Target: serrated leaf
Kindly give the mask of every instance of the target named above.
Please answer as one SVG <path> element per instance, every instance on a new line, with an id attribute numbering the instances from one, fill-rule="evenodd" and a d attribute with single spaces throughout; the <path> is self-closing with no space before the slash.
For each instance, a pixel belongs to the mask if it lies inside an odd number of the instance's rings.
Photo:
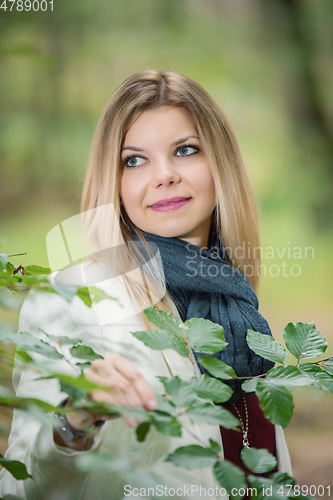
<path id="1" fill-rule="evenodd" d="M 183 407 L 188 405 L 197 399 L 197 395 L 193 391 L 191 385 L 186 381 L 181 379 L 177 376 L 171 378 L 167 377 L 157 377 L 160 379 L 164 386 L 166 393 L 170 396 L 172 401 L 176 406 Z"/>
<path id="2" fill-rule="evenodd" d="M 27 472 L 26 465 L 19 461 L 15 460 L 9 460 L 5 458 L 0 454 L 0 465 L 2 466 L 7 470 L 8 470 L 13 477 L 18 480 L 22 480 L 33 477 Z"/>
<path id="3" fill-rule="evenodd" d="M 186 413 L 188 417 L 195 419 L 201 420 L 210 425 L 219 425 L 227 429 L 234 429 L 240 424 L 239 420 L 234 417 L 230 411 L 226 410 L 223 406 L 217 405 L 213 405 L 209 403 L 202 403 L 193 405 Z"/>
<path id="4" fill-rule="evenodd" d="M 188 380 L 188 383 L 190 387 L 200 398 L 204 399 L 208 399 L 216 403 L 221 403 L 229 400 L 233 392 L 231 388 L 222 382 L 207 375 L 204 374 L 199 377 L 194 377 Z"/>
<path id="5" fill-rule="evenodd" d="M 312 385 L 312 381 L 310 377 L 306 373 L 302 373 L 300 369 L 292 365 L 286 366 L 278 366 L 271 369 L 267 374 L 267 379 L 273 384 L 286 387 L 293 386 L 307 386 Z"/>
<path id="6" fill-rule="evenodd" d="M 77 377 L 71 376 L 64 373 L 54 372 L 44 376 L 40 377 L 40 380 L 49 379 L 55 378 L 59 380 L 59 382 L 63 383 L 75 388 L 81 389 L 85 392 L 89 392 L 96 389 L 103 390 L 109 390 L 109 388 L 105 386 L 100 385 L 88 380 L 81 374 Z"/>
<path id="7" fill-rule="evenodd" d="M 280 343 L 274 340 L 271 336 L 260 333 L 249 329 L 247 335 L 246 339 L 249 347 L 253 351 L 260 356 L 271 361 L 278 363 L 284 363 L 288 357 L 288 353 Z"/>
<path id="8" fill-rule="evenodd" d="M 313 323 L 299 323 L 294 324 L 290 323 L 285 327 L 283 334 L 285 343 L 288 349 L 298 360 L 303 359 L 307 359 L 319 356 L 321 354 L 327 349 L 327 343 L 322 334 L 318 331 Z"/>
<path id="9" fill-rule="evenodd" d="M 275 484 L 273 480 L 269 478 L 253 476 L 254 475 L 248 475 L 247 478 L 251 486 L 256 489 L 257 494 L 255 496 L 256 500 L 283 500 L 288 498 L 287 494 L 288 490 L 287 488 L 281 490 L 282 486 L 279 484 Z M 286 494 L 282 494 L 283 491 Z"/>
<path id="10" fill-rule="evenodd" d="M 186 331 L 186 336 L 189 344 L 193 351 L 208 354 L 213 354 L 224 349 L 228 344 L 225 340 L 224 333 L 224 329 L 219 325 L 208 320 L 200 318 L 191 318 L 185 322 L 185 326 L 189 328 Z"/>
<path id="11" fill-rule="evenodd" d="M 179 326 L 183 327 L 183 324 L 180 318 L 170 313 L 157 309 L 156 306 L 151 306 L 144 308 L 144 313 L 147 318 L 150 322 L 152 324 L 158 328 L 162 330 L 170 330 L 176 332 L 178 337 L 180 333 L 179 330 Z"/>
<path id="12" fill-rule="evenodd" d="M 226 460 L 225 460 L 215 462 L 213 469 L 215 477 L 220 485 L 221 487 L 225 488 L 227 492 L 233 500 L 239 500 L 244 496 L 236 493 L 243 489 L 247 489 L 247 484 L 244 472 L 240 468 Z M 235 493 L 237 494 L 232 495 L 231 492 Z"/>
<path id="13" fill-rule="evenodd" d="M 260 379 L 257 383 L 256 391 L 259 401 L 260 406 L 264 413 L 265 417 L 273 423 L 273 424 L 280 425 L 284 428 L 288 425 L 292 417 L 294 405 L 292 397 L 289 391 L 283 386 L 276 385 L 269 380 Z"/>
<path id="14" fill-rule="evenodd" d="M 150 429 L 151 425 L 149 422 L 143 422 L 137 426 L 135 431 L 136 433 L 137 439 L 139 442 L 143 442 L 145 439 Z"/>
<path id="15" fill-rule="evenodd" d="M 46 332 L 40 328 L 38 330 L 45 334 L 47 337 L 48 338 L 54 341 L 58 341 L 61 345 L 67 345 L 81 343 L 82 341 L 82 339 L 76 337 L 72 337 L 57 335 L 53 335 Z"/>
<path id="16" fill-rule="evenodd" d="M 245 380 L 242 384 L 241 386 L 244 391 L 248 393 L 255 392 L 259 378 L 250 378 L 252 379 Z"/>
<path id="17" fill-rule="evenodd" d="M 158 402 L 158 410 L 162 411 L 163 412 L 171 413 L 173 412 L 175 408 L 172 402 L 171 402 L 164 396 L 158 395 L 160 394 L 155 394 L 155 396 Z"/>
<path id="18" fill-rule="evenodd" d="M 170 349 L 174 350 L 184 357 L 189 357 L 189 352 L 187 347 L 185 343 L 180 338 L 175 336 L 172 332 L 165 330 L 149 330 L 147 331 L 141 331 L 131 332 L 133 336 L 144 343 L 144 344 L 152 349 L 157 350 Z"/>
<path id="19" fill-rule="evenodd" d="M 173 452 L 166 457 L 166 462 L 170 462 L 177 466 L 182 467 L 188 470 L 193 470 L 199 468 L 203 468 L 212 466 L 216 462 L 216 457 L 209 448 L 205 448 L 201 446 L 197 445 L 189 445 L 178 448 Z"/>
<path id="20" fill-rule="evenodd" d="M 317 364 L 321 367 L 328 373 L 331 375 L 333 375 L 333 358 L 330 358 L 324 361 L 321 361 Z"/>
<path id="21" fill-rule="evenodd" d="M 247 468 L 253 472 L 258 474 L 267 472 L 272 470 L 276 467 L 277 461 L 275 457 L 266 449 L 259 449 L 252 447 L 248 448 L 243 448 L 241 455 L 241 459 L 243 463 Z"/>
<path id="22" fill-rule="evenodd" d="M 298 366 L 300 371 L 310 378 L 312 385 L 320 389 L 324 390 L 328 390 L 333 393 L 333 376 L 329 374 L 326 370 L 323 370 L 320 366 L 309 363 L 303 363 Z"/>
<path id="23" fill-rule="evenodd" d="M 80 359 L 84 359 L 88 361 L 92 361 L 96 359 L 104 359 L 102 355 L 97 354 L 91 347 L 82 345 L 76 345 L 72 347 L 71 346 L 70 352 L 72 356 Z"/>
<path id="24" fill-rule="evenodd" d="M 216 358 L 212 357 L 200 357 L 197 361 L 210 373 L 215 377 L 225 380 L 231 379 L 237 376 L 233 368 L 228 365 L 222 361 Z"/>
<path id="25" fill-rule="evenodd" d="M 35 337 L 28 332 L 23 331 L 23 332 L 14 333 L 8 332 L 1 332 L 1 342 L 8 344 L 16 344 L 18 348 L 25 350 L 29 353 L 30 352 L 35 352 L 42 355 L 46 356 L 52 359 L 59 359 L 63 356 L 58 352 L 56 348 L 50 345 L 42 340 Z"/>
<path id="26" fill-rule="evenodd" d="M 284 472 L 275 472 L 270 475 L 270 480 L 271 478 L 274 482 L 275 483 L 281 485 L 295 485 L 296 483 L 295 479 L 293 478 L 288 474 Z"/>
<path id="27" fill-rule="evenodd" d="M 176 437 L 181 437 L 182 433 L 181 429 L 181 425 L 176 418 L 171 418 L 170 420 L 166 421 L 159 421 L 155 420 L 152 422 L 155 427 L 157 431 L 164 435 Z"/>
<path id="28" fill-rule="evenodd" d="M 25 272 L 26 275 L 30 275 L 39 276 L 48 275 L 52 272 L 50 268 L 47 268 L 36 265 L 30 265 L 26 267 Z"/>

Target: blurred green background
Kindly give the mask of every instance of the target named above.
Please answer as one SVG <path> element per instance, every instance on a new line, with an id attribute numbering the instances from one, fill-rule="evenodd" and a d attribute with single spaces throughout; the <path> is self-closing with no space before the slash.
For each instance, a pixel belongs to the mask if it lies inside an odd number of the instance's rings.
<path id="1" fill-rule="evenodd" d="M 313 321 L 329 342 L 329 355 L 333 355 L 332 299 L 333 295 L 333 267 L 331 261 L 333 246 L 332 218 L 333 152 L 333 71 L 332 56 L 333 34 L 333 3 L 329 0 L 127 0 L 120 2 L 113 0 L 54 0 L 53 12 L 19 12 L 0 9 L 0 92 L 1 99 L 0 170 L 0 223 L 1 251 L 8 253 L 27 252 L 27 256 L 12 258 L 15 263 L 48 265 L 45 237 L 52 227 L 79 212 L 81 191 L 92 137 L 100 113 L 111 94 L 122 81 L 136 71 L 153 68 L 178 71 L 198 81 L 215 99 L 226 113 L 234 127 L 260 203 L 262 240 L 263 270 L 259 294 L 261 310 L 270 322 L 275 337 L 281 341 L 283 328 L 290 321 Z M 326 394 L 319 396 L 307 389 L 295 395 L 296 407 L 294 418 L 286 432 L 291 451 L 295 475 L 300 484 L 328 484 L 332 477 L 333 464 L 332 397 Z M 2 317 L 17 322 L 17 313 L 1 310 Z M 6 427 L 10 416 L 7 411 L 2 418 Z M 6 446 L 5 437 L 1 442 L 2 452 Z"/>

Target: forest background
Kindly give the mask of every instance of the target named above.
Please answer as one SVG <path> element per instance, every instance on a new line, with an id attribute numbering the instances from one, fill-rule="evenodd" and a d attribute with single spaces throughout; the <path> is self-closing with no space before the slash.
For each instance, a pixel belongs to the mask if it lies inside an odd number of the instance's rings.
<path id="1" fill-rule="evenodd" d="M 117 85 L 134 72 L 149 68 L 178 71 L 198 81 L 215 99 L 226 113 L 234 128 L 260 204 L 263 267 L 259 291 L 260 309 L 269 322 L 275 338 L 281 342 L 283 328 L 289 321 L 313 321 L 329 342 L 328 355 L 333 355 L 333 328 L 332 324 L 333 270 L 331 259 L 333 248 L 333 92 L 333 3 L 329 0 L 127 0 L 120 2 L 113 0 L 53 0 L 53 11 L 6 11 L 0 7 L 0 223 L 1 251 L 9 254 L 27 252 L 26 256 L 11 258 L 18 265 L 36 264 L 49 266 L 45 240 L 52 227 L 80 212 L 80 198 L 91 142 L 99 114 Z M 292 421 L 286 430 L 295 476 L 299 484 L 330 485 L 333 462 L 332 397 L 328 394 L 314 394 L 310 387 L 295 393 L 296 410 Z M 9 411 L 1 411 L 0 453 L 6 450 L 11 416 Z M 17 323 L 17 311 L 0 310 L 1 320 Z M 0 371 L 5 383 L 11 384 L 11 373 Z"/>

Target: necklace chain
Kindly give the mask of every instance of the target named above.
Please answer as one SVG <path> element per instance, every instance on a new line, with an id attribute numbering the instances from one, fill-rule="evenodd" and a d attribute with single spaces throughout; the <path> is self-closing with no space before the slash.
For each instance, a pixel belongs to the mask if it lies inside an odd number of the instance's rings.
<path id="1" fill-rule="evenodd" d="M 237 407 L 234 403 L 233 406 L 241 423 L 241 425 L 243 436 L 243 447 L 245 448 L 249 448 L 250 444 L 248 438 L 248 434 L 249 428 L 248 423 L 249 425 L 248 418 L 248 411 L 245 398 L 244 395 L 242 398 L 244 406 L 245 414 L 245 424 Z"/>

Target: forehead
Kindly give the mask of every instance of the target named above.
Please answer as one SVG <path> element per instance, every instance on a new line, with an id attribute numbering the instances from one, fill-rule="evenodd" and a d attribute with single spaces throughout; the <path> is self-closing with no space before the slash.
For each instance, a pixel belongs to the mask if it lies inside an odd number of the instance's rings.
<path id="1" fill-rule="evenodd" d="M 189 135 L 197 132 L 194 121 L 189 111 L 185 107 L 163 106 L 158 108 L 144 111 L 136 117 L 130 126 L 125 136 L 124 145 L 125 145 L 130 141 L 140 141 L 149 142 L 149 139 L 155 138 L 161 138 L 168 139 L 179 138 L 179 134 Z"/>

